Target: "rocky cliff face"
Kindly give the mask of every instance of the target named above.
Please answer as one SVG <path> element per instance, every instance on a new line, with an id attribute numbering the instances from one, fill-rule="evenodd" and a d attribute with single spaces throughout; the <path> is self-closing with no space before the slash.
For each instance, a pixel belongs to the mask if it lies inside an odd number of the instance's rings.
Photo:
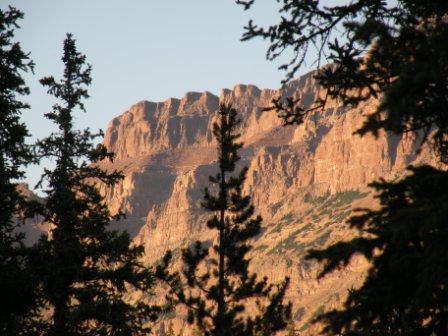
<path id="1" fill-rule="evenodd" d="M 37 242 L 41 235 L 46 234 L 49 230 L 49 226 L 42 222 L 42 219 L 39 215 L 33 218 L 29 218 L 24 221 L 18 218 L 16 220 L 17 227 L 16 228 L 16 232 L 21 232 L 25 234 L 24 244 L 30 246 Z M 28 201 L 35 201 L 41 203 L 41 204 L 45 202 L 45 200 L 37 195 L 30 189 L 28 184 L 22 183 L 18 183 L 17 188 L 18 192 Z"/>
<path id="2" fill-rule="evenodd" d="M 172 98 L 160 103 L 141 101 L 110 122 L 104 141 L 106 146 L 117 154 L 115 162 L 107 167 L 121 169 L 125 175 L 124 181 L 112 189 L 104 190 L 112 210 L 124 210 L 128 216 L 120 225 L 135 235 L 135 241 L 145 245 L 147 262 L 152 262 L 161 257 L 167 249 L 178 251 L 196 239 L 207 240 L 216 239 L 206 228 L 204 215 L 200 207 L 203 188 L 207 185 L 208 175 L 216 171 L 216 154 L 211 128 L 219 101 L 231 102 L 238 110 L 243 121 L 241 131 L 245 146 L 242 152 L 242 164 L 249 166 L 246 190 L 252 195 L 257 211 L 264 217 L 264 232 L 254 243 L 254 271 L 270 276 L 275 281 L 289 275 L 292 279 L 289 295 L 295 305 L 294 317 L 297 325 L 305 334 L 314 331 L 309 321 L 318 312 L 339 305 L 350 287 L 359 285 L 368 266 L 362 259 L 354 260 L 346 270 L 334 273 L 320 280 L 315 280 L 320 265 L 303 260 L 307 249 L 322 247 L 339 240 L 348 239 L 355 234 L 344 224 L 354 207 L 375 205 L 367 184 L 380 177 L 391 178 L 402 175 L 407 165 L 430 160 L 430 154 L 426 149 L 417 157 L 415 153 L 416 138 L 381 134 L 377 139 L 372 136 L 361 137 L 352 135 L 361 125 L 365 115 L 375 109 L 376 101 L 369 101 L 354 109 L 346 108 L 336 101 L 330 101 L 324 110 L 308 115 L 302 125 L 284 127 L 274 111 L 263 111 L 263 107 L 269 106 L 272 98 L 280 94 L 298 95 L 307 103 L 322 93 L 309 73 L 281 90 L 261 90 L 251 85 L 237 85 L 232 90 L 224 89 L 218 97 L 210 93 L 189 92 L 181 99 Z"/>

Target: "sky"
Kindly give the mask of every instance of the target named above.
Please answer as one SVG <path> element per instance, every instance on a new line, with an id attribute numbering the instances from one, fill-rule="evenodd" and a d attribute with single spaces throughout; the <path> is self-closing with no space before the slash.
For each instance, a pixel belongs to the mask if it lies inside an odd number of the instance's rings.
<path id="1" fill-rule="evenodd" d="M 163 101 L 170 97 L 180 98 L 188 91 L 209 91 L 218 95 L 222 88 L 231 88 L 238 83 L 257 85 L 261 88 L 278 88 L 285 74 L 277 70 L 278 65 L 265 60 L 267 43 L 261 40 L 240 42 L 244 27 L 250 18 L 261 24 L 274 23 L 278 16 L 274 1 L 258 1 L 252 11 L 245 11 L 232 0 L 125 0 L 17 0 L 8 2 L 2 1 L 0 6 L 3 10 L 9 4 L 23 11 L 25 15 L 15 35 L 24 50 L 29 52 L 36 65 L 34 74 L 26 74 L 26 81 L 32 93 L 23 99 L 31 105 L 31 109 L 23 112 L 23 119 L 34 139 L 46 137 L 52 129 L 51 125 L 42 115 L 49 111 L 54 101 L 38 82 L 40 78 L 50 75 L 60 78 L 63 68 L 60 60 L 62 53 L 62 43 L 67 32 L 73 33 L 79 50 L 86 55 L 88 63 L 92 65 L 92 84 L 89 90 L 90 98 L 86 103 L 87 113 L 76 113 L 76 126 L 80 128 L 88 127 L 106 130 L 108 122 L 125 111 L 132 105 L 141 100 Z M 27 167 L 27 180 L 31 187 L 38 181 L 43 166 L 49 163 L 45 161 L 39 166 Z"/>

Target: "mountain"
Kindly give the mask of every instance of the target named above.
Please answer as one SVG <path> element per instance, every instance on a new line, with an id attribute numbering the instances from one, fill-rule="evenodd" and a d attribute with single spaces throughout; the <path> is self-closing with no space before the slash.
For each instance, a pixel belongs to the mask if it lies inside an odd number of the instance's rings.
<path id="1" fill-rule="evenodd" d="M 24 221 L 17 219 L 17 225 L 16 232 L 23 232 L 25 235 L 24 243 L 29 246 L 30 246 L 37 242 L 41 235 L 45 234 L 49 231 L 48 225 L 43 224 L 41 216 L 36 216 L 33 218 L 29 218 Z M 28 184 L 24 183 L 20 183 L 17 185 L 17 189 L 24 198 L 29 201 L 36 201 L 42 204 L 45 200 L 41 197 L 36 194 L 30 189 Z"/>
<path id="2" fill-rule="evenodd" d="M 375 199 L 366 184 L 381 177 L 389 179 L 403 176 L 407 165 L 431 161 L 431 153 L 425 147 L 419 155 L 414 154 L 419 140 L 410 135 L 400 136 L 382 133 L 376 138 L 370 135 L 361 138 L 352 134 L 362 125 L 365 115 L 375 110 L 377 101 L 371 100 L 354 108 L 343 107 L 338 101 L 330 100 L 324 109 L 308 115 L 301 126 L 284 126 L 273 110 L 264 112 L 263 108 L 271 104 L 271 99 L 281 94 L 299 96 L 306 105 L 323 94 L 310 73 L 292 82 L 280 90 L 262 90 L 252 85 L 237 85 L 232 89 L 223 89 L 219 97 L 207 92 L 189 92 L 181 99 L 170 98 L 164 102 L 141 101 L 110 122 L 104 140 L 108 149 L 116 153 L 115 162 L 103 165 L 109 169 L 121 169 L 126 177 L 120 184 L 104 192 L 112 210 L 122 209 L 127 215 L 127 219 L 117 225 L 128 230 L 137 242 L 145 245 L 145 260 L 149 263 L 156 261 L 170 248 L 178 258 L 180 249 L 199 239 L 211 241 L 216 238 L 208 232 L 200 202 L 210 174 L 216 172 L 216 150 L 211 131 L 219 101 L 231 102 L 239 112 L 242 119 L 241 135 L 245 145 L 241 153 L 241 164 L 250 166 L 245 189 L 252 195 L 255 207 L 264 218 L 263 232 L 254 243 L 253 258 L 253 270 L 277 282 L 289 274 L 292 280 L 288 295 L 294 304 L 294 317 L 298 328 L 306 334 L 315 331 L 309 322 L 318 312 L 341 305 L 348 289 L 362 283 L 368 263 L 360 257 L 353 260 L 347 268 L 316 280 L 320 265 L 302 259 L 308 249 L 322 247 L 337 241 L 349 239 L 358 233 L 349 229 L 345 222 L 355 207 L 376 206 Z"/>

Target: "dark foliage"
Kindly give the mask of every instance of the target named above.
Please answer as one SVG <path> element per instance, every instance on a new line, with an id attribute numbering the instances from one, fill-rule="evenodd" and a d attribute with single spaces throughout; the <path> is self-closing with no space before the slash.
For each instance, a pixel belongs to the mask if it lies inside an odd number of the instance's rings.
<path id="1" fill-rule="evenodd" d="M 278 285 L 269 284 L 266 277 L 259 280 L 256 274 L 248 272 L 250 261 L 246 255 L 251 249 L 250 240 L 260 233 L 261 216 L 254 216 L 254 209 L 249 195 L 244 195 L 242 188 L 246 177 L 247 168 L 243 168 L 239 173 L 235 174 L 236 164 L 239 159 L 238 151 L 243 145 L 237 142 L 239 135 L 236 130 L 239 123 L 236 110 L 229 105 L 220 105 L 217 120 L 213 127 L 213 132 L 218 144 L 218 156 L 219 172 L 209 178 L 212 189 L 205 188 L 203 207 L 212 214 L 207 223 L 208 228 L 217 232 L 217 243 L 210 248 L 198 241 L 191 247 L 183 250 L 183 268 L 180 274 L 160 271 L 159 276 L 169 283 L 171 289 L 168 299 L 186 306 L 189 312 L 188 321 L 199 329 L 202 335 L 211 336 L 240 336 L 260 335 L 271 336 L 286 327 L 291 315 L 291 305 L 283 303 L 289 279 Z M 172 256 L 169 252 L 164 259 L 164 268 L 166 268 Z M 254 308 L 259 313 L 253 314 Z"/>
<path id="2" fill-rule="evenodd" d="M 350 292 L 343 311 L 332 311 L 323 315 L 320 319 L 327 322 L 326 334 L 363 335 L 444 335 L 448 333 L 448 253 L 448 229 L 446 223 L 448 216 L 448 175 L 444 172 L 428 166 L 414 168 L 410 167 L 411 175 L 395 183 L 382 181 L 371 184 L 378 192 L 381 208 L 377 210 L 363 209 L 360 214 L 350 219 L 350 225 L 365 232 L 365 236 L 346 242 L 340 242 L 322 251 L 312 251 L 308 256 L 324 262 L 325 267 L 321 275 L 322 276 L 343 265 L 347 264 L 352 256 L 360 252 L 371 260 L 373 266 L 368 274 L 367 280 L 360 289 Z"/>
<path id="3" fill-rule="evenodd" d="M 24 177 L 23 166 L 29 163 L 34 159 L 32 153 L 25 142 L 28 132 L 26 127 L 20 120 L 21 112 L 30 107 L 18 99 L 18 96 L 30 94 L 22 76 L 23 72 L 33 71 L 33 64 L 28 54 L 23 51 L 19 43 L 14 41 L 15 30 L 19 27 L 17 21 L 23 17 L 23 13 L 12 7 L 5 10 L 0 10 L 0 154 L 0 335 L 15 335 L 24 334 L 32 329 L 29 323 L 36 305 L 35 281 L 29 272 L 28 263 L 28 251 L 23 244 L 24 235 L 18 232 L 18 220 L 27 208 L 26 202 L 18 191 L 17 181 Z"/>
<path id="4" fill-rule="evenodd" d="M 91 67 L 85 63 L 85 56 L 77 51 L 74 38 L 69 33 L 64 43 L 62 60 L 65 66 L 63 77 L 59 82 L 52 77 L 43 78 L 41 82 L 58 101 L 46 115 L 58 128 L 56 132 L 39 142 L 39 151 L 41 156 L 55 159 L 55 169 L 46 169 L 43 178 L 49 185 L 46 189 L 47 197 L 44 215 L 45 219 L 52 227 L 50 237 L 42 237 L 37 245 L 38 255 L 34 263 L 42 280 L 43 296 L 52 312 L 52 317 L 45 334 L 54 336 L 89 335 L 140 335 L 147 330 L 143 327 L 144 321 L 156 319 L 157 309 L 143 303 L 131 304 L 125 300 L 124 295 L 131 289 L 149 292 L 153 284 L 153 277 L 149 270 L 143 267 L 139 259 L 143 252 L 142 247 L 131 245 L 129 234 L 108 229 L 110 221 L 119 218 L 120 214 L 112 216 L 99 190 L 99 183 L 109 188 L 122 178 L 121 172 L 103 170 L 100 165 L 100 160 L 113 159 L 113 153 L 108 152 L 104 146 L 94 144 L 94 140 L 103 134 L 92 134 L 89 129 L 78 131 L 73 128 L 73 114 L 76 109 L 84 111 L 83 100 L 88 97 L 87 87 L 91 81 Z"/>
<path id="5" fill-rule="evenodd" d="M 423 1 L 413 0 L 386 1 L 382 0 L 366 0 L 344 1 L 337 5 L 325 6 L 322 0 L 276 0 L 282 5 L 279 12 L 280 22 L 269 27 L 260 27 L 250 21 L 243 36 L 243 41 L 258 37 L 270 40 L 270 45 L 267 54 L 268 59 L 276 59 L 284 53 L 293 51 L 293 59 L 279 68 L 287 71 L 286 81 L 291 80 L 304 63 L 306 55 L 312 52 L 317 53 L 318 66 L 323 59 L 334 65 L 317 68 L 317 81 L 326 89 L 329 96 L 341 99 L 344 104 L 355 105 L 372 97 L 381 98 L 381 103 L 376 112 L 369 116 L 358 133 L 362 135 L 368 132 L 376 134 L 381 128 L 398 133 L 423 130 L 424 137 L 423 142 L 429 139 L 443 162 L 448 160 L 448 76 L 448 2 L 444 0 Z M 326 99 L 320 99 L 310 106 L 301 106 L 300 99 L 295 99 L 292 104 L 280 99 L 273 104 L 287 123 L 300 123 L 307 111 L 322 107 Z M 249 9 L 255 1 L 236 1 Z"/>
<path id="6" fill-rule="evenodd" d="M 268 58 L 275 59 L 286 50 L 293 50 L 294 56 L 290 63 L 280 67 L 288 71 L 286 81 L 290 80 L 302 65 L 310 47 L 316 48 L 318 62 L 325 59 L 333 64 L 319 68 L 316 77 L 329 96 L 341 99 L 344 104 L 354 105 L 372 98 L 379 98 L 380 103 L 376 112 L 368 116 L 364 125 L 357 133 L 361 135 L 371 132 L 376 135 L 381 128 L 398 134 L 421 131 L 423 141 L 431 144 L 442 164 L 448 162 L 448 50 L 448 2 L 441 0 L 432 1 L 400 0 L 392 2 L 380 0 L 359 0 L 324 7 L 323 1 L 305 0 L 301 1 L 281 0 L 281 23 L 267 28 L 259 28 L 250 21 L 242 40 L 261 37 L 269 40 Z M 364 284 L 359 289 L 351 291 L 343 310 L 326 313 L 320 320 L 325 322 L 327 335 L 448 335 L 447 312 L 447 280 L 446 271 L 448 260 L 446 248 L 447 172 L 425 166 L 411 169 L 411 175 L 394 182 L 380 181 L 372 185 L 377 191 L 382 207 L 377 211 L 365 210 L 361 215 L 351 218 L 350 224 L 365 234 L 348 242 L 335 244 L 324 250 L 311 252 L 309 257 L 323 261 L 325 266 L 322 276 L 342 265 L 347 264 L 353 255 L 360 253 L 372 261 L 372 267 Z M 287 123 L 300 123 L 309 110 L 321 107 L 326 103 L 321 100 L 311 106 L 300 106 L 300 99 L 277 99 L 273 104 Z M 249 9 L 256 1 L 237 1 Z"/>

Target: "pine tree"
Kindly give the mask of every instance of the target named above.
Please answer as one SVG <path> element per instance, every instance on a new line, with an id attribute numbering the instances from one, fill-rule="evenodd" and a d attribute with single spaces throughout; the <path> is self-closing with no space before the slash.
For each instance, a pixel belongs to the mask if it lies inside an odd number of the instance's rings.
<path id="1" fill-rule="evenodd" d="M 286 330 L 286 336 L 296 336 L 297 334 L 296 332 L 294 320 L 290 320 L 288 323 Z"/>
<path id="2" fill-rule="evenodd" d="M 239 157 L 238 150 L 242 147 L 242 143 L 237 142 L 239 135 L 236 130 L 240 122 L 236 110 L 229 105 L 220 104 L 217 120 L 214 124 L 213 132 L 218 144 L 218 155 L 219 173 L 209 177 L 213 189 L 205 188 L 203 207 L 212 214 L 206 226 L 217 233 L 217 243 L 210 248 L 198 241 L 190 248 L 184 249 L 182 257 L 184 266 L 181 273 L 167 274 L 158 274 L 171 285 L 171 293 L 167 296 L 177 303 L 185 305 L 188 309 L 188 322 L 195 325 L 202 335 L 211 336 L 231 336 L 246 335 L 270 336 L 285 328 L 291 314 L 291 305 L 283 302 L 289 279 L 276 286 L 269 284 L 266 276 L 260 281 L 256 274 L 249 272 L 250 259 L 246 256 L 251 249 L 250 240 L 260 234 L 261 216 L 255 216 L 250 196 L 243 194 L 243 184 L 246 178 L 247 167 L 243 168 L 238 174 L 234 174 Z M 168 253 L 165 257 L 164 270 L 169 262 L 172 254 Z M 258 314 L 253 314 L 249 306 L 258 310 Z"/>
<path id="3" fill-rule="evenodd" d="M 374 211 L 366 209 L 360 214 L 350 219 L 350 224 L 365 234 L 350 241 L 333 245 L 323 250 L 310 252 L 309 257 L 322 261 L 325 267 L 322 276 L 349 262 L 352 256 L 360 254 L 368 258 L 372 265 L 362 286 L 350 292 L 343 309 L 327 313 L 317 320 L 325 322 L 326 335 L 448 335 L 448 305 L 447 286 L 448 255 L 446 249 L 446 220 L 448 191 L 446 187 L 448 155 L 448 43 L 448 2 L 444 0 L 426 1 L 405 0 L 391 1 L 370 1 L 359 0 L 333 5 L 318 1 L 304 1 L 284 0 L 279 9 L 279 23 L 268 27 L 259 27 L 251 21 L 246 28 L 243 40 L 261 37 L 269 40 L 268 58 L 276 59 L 284 52 L 292 51 L 293 59 L 280 68 L 289 71 L 285 81 L 289 81 L 305 62 L 311 47 L 316 47 L 318 64 L 323 60 L 331 61 L 332 65 L 318 68 L 316 79 L 331 97 L 342 100 L 345 105 L 355 105 L 375 97 L 381 103 L 357 132 L 362 136 L 370 132 L 376 136 L 381 129 L 399 134 L 412 132 L 422 140 L 419 145 L 427 144 L 432 146 L 437 160 L 442 163 L 442 170 L 429 167 L 410 167 L 410 175 L 392 182 L 382 180 L 373 184 L 381 203 L 381 209 Z M 297 97 L 275 100 L 273 106 L 286 123 L 301 123 L 310 111 L 324 106 L 325 98 L 305 107 Z M 256 0 L 236 0 L 248 10 Z"/>
<path id="4" fill-rule="evenodd" d="M 29 109 L 29 105 L 19 100 L 17 96 L 30 94 L 22 76 L 22 72 L 32 71 L 33 63 L 30 59 L 28 54 L 23 51 L 19 43 L 14 41 L 15 29 L 19 27 L 17 21 L 23 17 L 23 13 L 10 6 L 7 10 L 0 10 L 0 155 L 0 335 L 17 335 L 30 331 L 29 317 L 36 306 L 36 288 L 34 279 L 29 272 L 27 252 L 23 244 L 24 235 L 17 231 L 17 218 L 22 210 L 25 201 L 17 189 L 17 182 L 25 176 L 22 167 L 33 160 L 33 155 L 24 140 L 29 136 L 26 126 L 20 121 L 21 111 Z"/>
<path id="5" fill-rule="evenodd" d="M 85 56 L 78 52 L 72 35 L 68 34 L 64 42 L 62 60 L 65 66 L 63 77 L 59 82 L 52 77 L 43 78 L 41 82 L 58 101 L 46 117 L 57 125 L 58 130 L 39 142 L 41 156 L 55 159 L 55 169 L 46 169 L 43 178 L 48 184 L 46 190 L 47 196 L 44 214 L 45 221 L 52 225 L 50 237 L 43 237 L 39 242 L 39 258 L 34 262 L 42 278 L 43 293 L 52 313 L 52 319 L 45 334 L 54 336 L 95 335 L 139 335 L 146 330 L 143 322 L 156 318 L 157 309 L 140 302 L 136 305 L 127 302 L 123 297 L 130 289 L 150 291 L 153 279 L 149 270 L 143 267 L 139 260 L 143 252 L 142 246 L 132 246 L 129 234 L 108 229 L 112 219 L 118 219 L 121 214 L 111 215 L 98 188 L 99 182 L 110 187 L 123 178 L 119 171 L 106 171 L 101 168 L 100 160 L 113 159 L 113 153 L 108 152 L 103 145 L 94 145 L 93 140 L 102 134 L 94 134 L 88 129 L 80 131 L 74 129 L 73 114 L 77 108 L 85 112 L 83 100 L 88 97 L 87 87 L 91 81 L 91 67 L 85 63 Z"/>
<path id="6" fill-rule="evenodd" d="M 448 245 L 448 233 L 446 219 L 448 215 L 448 173 L 428 166 L 410 168 L 410 175 L 394 183 L 381 181 L 371 184 L 377 191 L 381 206 L 378 210 L 365 209 L 350 219 L 350 225 L 369 234 L 350 241 L 338 243 L 321 251 L 312 251 L 309 256 L 324 262 L 325 267 L 321 276 L 342 265 L 346 265 L 352 256 L 361 252 L 371 260 L 372 266 L 363 285 L 359 289 L 351 291 L 342 310 L 332 310 L 318 319 L 326 324 L 326 334 L 365 335 L 446 335 L 448 331 L 448 297 L 446 289 L 448 276 Z"/>
<path id="7" fill-rule="evenodd" d="M 173 322 L 171 321 L 168 326 L 168 330 L 167 330 L 165 335 L 168 336 L 176 336 L 176 335 L 174 331 Z"/>
<path id="8" fill-rule="evenodd" d="M 363 135 L 369 132 L 376 134 L 382 129 L 398 133 L 422 130 L 423 138 L 431 144 L 443 162 L 448 163 L 448 123 L 445 117 L 448 112 L 448 23 L 448 2 L 444 0 L 421 1 L 411 0 L 386 1 L 380 0 L 358 0 L 329 4 L 322 0 L 308 1 L 284 0 L 278 10 L 278 23 L 265 27 L 258 26 L 251 20 L 245 28 L 242 40 L 261 38 L 269 41 L 267 56 L 269 60 L 279 59 L 284 55 L 292 58 L 279 68 L 288 72 L 284 82 L 291 80 L 309 59 L 317 65 L 316 81 L 326 90 L 328 95 L 341 100 L 346 105 L 356 105 L 371 98 L 379 98 L 381 102 L 375 112 L 368 116 L 364 125 L 357 133 Z M 322 96 L 310 105 L 301 103 L 300 97 L 290 98 L 285 102 L 281 99 L 274 100 L 274 106 L 286 123 L 301 123 L 307 113 L 323 106 L 326 99 Z M 236 0 L 249 10 L 256 0 Z M 332 66 L 319 66 L 324 62 L 330 62 Z"/>

